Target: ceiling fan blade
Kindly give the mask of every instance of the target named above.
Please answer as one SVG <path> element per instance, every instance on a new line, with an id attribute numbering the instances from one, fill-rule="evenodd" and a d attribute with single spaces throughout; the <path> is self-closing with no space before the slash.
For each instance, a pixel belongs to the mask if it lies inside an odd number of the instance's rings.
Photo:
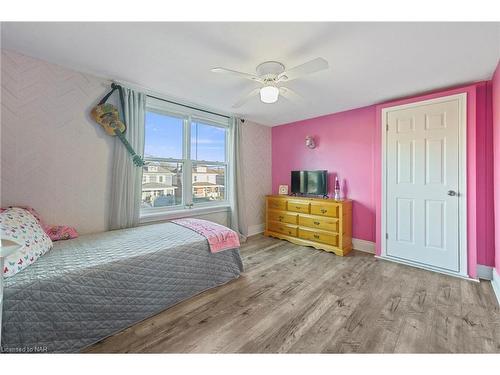
<path id="1" fill-rule="evenodd" d="M 257 88 L 253 90 L 245 96 L 232 105 L 232 108 L 239 108 L 249 100 L 255 96 L 259 95 L 260 89 L 261 88 Z"/>
<path id="2" fill-rule="evenodd" d="M 314 73 L 323 70 L 328 69 L 329 65 L 327 61 L 320 57 L 285 71 L 278 76 L 278 81 L 290 81 L 305 75 Z"/>
<path id="3" fill-rule="evenodd" d="M 294 103 L 303 102 L 304 100 L 304 98 L 300 95 L 298 94 L 294 91 L 286 87 L 280 87 L 279 90 L 281 95 L 285 98 Z"/>
<path id="4" fill-rule="evenodd" d="M 242 78 L 249 79 L 253 81 L 262 82 L 262 81 L 258 76 L 251 74 L 237 71 L 220 67 L 217 67 L 210 70 L 213 72 L 218 73 L 222 73 L 235 76 Z"/>

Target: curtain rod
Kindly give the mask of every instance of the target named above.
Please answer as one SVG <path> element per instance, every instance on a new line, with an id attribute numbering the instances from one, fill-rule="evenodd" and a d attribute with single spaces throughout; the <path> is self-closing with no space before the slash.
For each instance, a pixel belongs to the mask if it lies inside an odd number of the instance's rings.
<path id="1" fill-rule="evenodd" d="M 188 108 L 207 113 L 223 117 L 228 119 L 230 118 L 229 116 L 214 112 L 198 108 L 184 104 L 169 100 L 155 96 L 147 94 L 146 95 L 146 96 L 152 98 L 163 101 L 173 104 L 182 106 Z"/>
<path id="2" fill-rule="evenodd" d="M 147 93 L 152 91 L 147 88 L 134 84 L 129 83 L 124 81 L 113 80 L 111 86 L 116 85 L 130 87 L 141 91 L 145 93 L 147 97 L 153 98 L 159 100 L 188 108 L 207 113 L 223 117 L 229 119 L 232 117 L 227 115 L 226 115 L 208 110 L 203 109 L 171 100 L 165 99 L 161 97 L 150 94 Z"/>

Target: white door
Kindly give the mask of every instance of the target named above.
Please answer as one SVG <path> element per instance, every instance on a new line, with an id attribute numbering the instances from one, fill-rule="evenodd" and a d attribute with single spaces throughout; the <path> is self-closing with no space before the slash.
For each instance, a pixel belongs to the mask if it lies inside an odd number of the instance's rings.
<path id="1" fill-rule="evenodd" d="M 432 103 L 424 102 L 385 111 L 386 121 L 386 194 L 385 198 L 386 210 L 386 256 L 454 272 L 460 272 L 460 214 L 459 209 L 460 187 L 460 151 L 459 144 L 461 125 L 461 98 L 455 97 L 449 100 Z"/>

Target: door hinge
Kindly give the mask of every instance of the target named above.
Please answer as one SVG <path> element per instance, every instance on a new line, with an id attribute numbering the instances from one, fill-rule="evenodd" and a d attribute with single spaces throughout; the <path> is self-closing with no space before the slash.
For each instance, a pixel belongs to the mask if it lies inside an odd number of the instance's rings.
<path id="1" fill-rule="evenodd" d="M 389 125 L 387 122 L 386 127 L 386 131 L 389 131 Z"/>
<path id="2" fill-rule="evenodd" d="M 389 237 L 388 233 L 386 233 L 385 238 L 388 239 Z"/>

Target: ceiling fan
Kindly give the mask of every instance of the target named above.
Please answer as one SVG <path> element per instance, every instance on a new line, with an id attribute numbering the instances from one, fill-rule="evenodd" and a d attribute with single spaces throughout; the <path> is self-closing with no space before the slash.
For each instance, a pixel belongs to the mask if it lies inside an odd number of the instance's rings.
<path id="1" fill-rule="evenodd" d="M 287 99 L 294 102 L 299 100 L 301 96 L 290 89 L 281 85 L 281 83 L 291 81 L 306 75 L 314 73 L 323 70 L 328 69 L 328 62 L 324 59 L 319 57 L 290 69 L 286 70 L 284 64 L 276 61 L 267 61 L 260 64 L 256 67 L 256 74 L 251 74 L 220 67 L 213 68 L 211 71 L 217 73 L 222 73 L 251 80 L 259 83 L 263 86 L 253 90 L 232 105 L 233 109 L 241 106 L 254 96 L 260 95 L 260 100 L 265 103 L 276 103 L 280 94 Z"/>

